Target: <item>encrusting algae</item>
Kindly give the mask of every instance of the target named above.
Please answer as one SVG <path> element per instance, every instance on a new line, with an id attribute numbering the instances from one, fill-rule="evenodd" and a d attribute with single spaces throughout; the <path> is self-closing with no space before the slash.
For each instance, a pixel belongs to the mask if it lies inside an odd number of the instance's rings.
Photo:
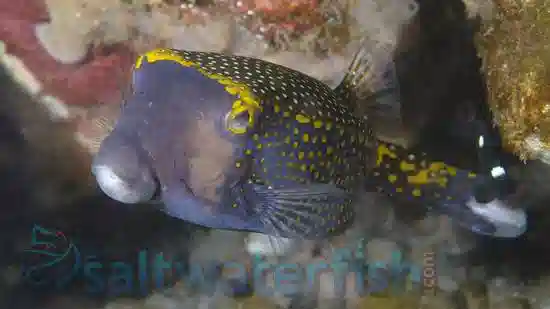
<path id="1" fill-rule="evenodd" d="M 495 121 L 501 131 L 507 147 L 523 159 L 541 159 L 546 162 L 550 162 L 550 1 L 544 0 L 494 0 L 493 14 L 484 20 L 478 39 L 479 52 L 483 60 L 483 67 L 487 82 L 489 103 L 494 115 Z"/>

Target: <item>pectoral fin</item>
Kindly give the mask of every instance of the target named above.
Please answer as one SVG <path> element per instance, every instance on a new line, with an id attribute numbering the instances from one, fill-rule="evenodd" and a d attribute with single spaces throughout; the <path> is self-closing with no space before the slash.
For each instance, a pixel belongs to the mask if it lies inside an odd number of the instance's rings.
<path id="1" fill-rule="evenodd" d="M 281 237 L 313 239 L 325 238 L 342 232 L 352 223 L 354 216 L 354 211 L 352 207 L 352 198 L 351 194 L 331 184 L 309 184 L 294 186 L 290 188 L 272 188 L 262 185 L 250 185 L 246 191 L 254 198 L 255 210 L 259 215 L 266 228 L 266 233 Z"/>

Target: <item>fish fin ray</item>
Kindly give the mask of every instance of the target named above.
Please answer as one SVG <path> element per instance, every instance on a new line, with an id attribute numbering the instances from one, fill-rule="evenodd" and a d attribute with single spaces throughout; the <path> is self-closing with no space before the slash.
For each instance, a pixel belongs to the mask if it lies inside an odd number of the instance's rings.
<path id="1" fill-rule="evenodd" d="M 263 185 L 254 184 L 250 186 L 256 200 L 256 210 L 269 233 L 282 237 L 291 238 L 324 238 L 340 232 L 346 228 L 349 222 L 353 217 L 353 212 L 351 208 L 351 194 L 330 184 L 321 184 L 297 185 L 291 188 L 273 188 Z M 347 214 L 350 218 L 344 219 Z"/>
<path id="2" fill-rule="evenodd" d="M 399 123 L 402 123 L 402 117 L 400 87 L 396 67 L 393 58 L 393 54 L 394 46 L 383 42 L 378 42 L 369 37 L 365 37 L 360 43 L 360 47 L 353 59 L 342 81 L 335 91 L 340 92 L 346 92 L 352 95 L 357 103 L 353 108 L 359 111 L 361 115 L 368 117 L 378 117 L 391 118 Z"/>
<path id="3" fill-rule="evenodd" d="M 475 233 L 485 235 L 491 235 L 495 233 L 496 229 L 495 225 L 481 216 L 478 215 L 474 212 L 465 204 L 449 203 L 443 203 L 436 206 L 430 207 L 429 212 L 446 216 L 456 224 Z"/>

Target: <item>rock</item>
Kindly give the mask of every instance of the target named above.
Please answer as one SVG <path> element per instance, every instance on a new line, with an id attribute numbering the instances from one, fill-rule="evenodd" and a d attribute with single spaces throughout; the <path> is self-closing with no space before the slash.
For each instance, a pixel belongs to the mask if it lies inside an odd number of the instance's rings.
<path id="1" fill-rule="evenodd" d="M 455 304 L 453 300 L 449 294 L 443 293 L 435 293 L 437 294 L 425 295 L 421 296 L 419 309 L 430 309 L 451 308 L 455 308 Z"/>
<path id="2" fill-rule="evenodd" d="M 322 244 L 328 246 L 331 241 L 323 241 L 318 244 L 313 241 L 293 239 L 272 236 L 260 233 L 249 233 L 245 241 L 247 253 L 254 256 L 265 257 L 272 261 L 275 260 L 281 261 L 282 259 L 297 263 L 309 262 L 312 257 L 312 252 L 315 250 L 316 246 Z"/>
<path id="3" fill-rule="evenodd" d="M 199 25 L 201 24 L 186 26 L 175 27 L 171 33 L 171 44 L 173 48 L 189 50 L 204 51 L 222 52 L 230 46 L 232 21 L 222 18 L 210 21 L 205 25 Z"/>
<path id="4" fill-rule="evenodd" d="M 522 287 L 518 284 L 507 278 L 503 277 L 497 277 L 490 280 L 487 284 L 487 293 L 489 301 L 489 306 L 492 308 L 497 308 L 500 306 L 505 306 L 511 299 L 523 296 L 523 291 Z"/>
<path id="5" fill-rule="evenodd" d="M 369 309 L 373 308 L 380 309 L 415 309 L 419 308 L 419 302 L 417 298 L 413 297 L 406 296 L 400 297 L 379 297 L 367 296 L 356 300 L 348 302 L 347 309 Z M 439 308 L 445 308 L 443 307 L 436 307 Z"/>
<path id="6" fill-rule="evenodd" d="M 239 309 L 255 309 L 259 308 L 266 309 L 281 309 L 270 300 L 266 298 L 257 296 L 253 296 L 243 300 L 239 300 L 238 302 L 239 306 Z"/>
<path id="7" fill-rule="evenodd" d="M 247 236 L 246 243 L 246 247 L 247 251 L 250 255 L 271 256 L 281 256 L 285 255 L 291 251 L 295 244 L 295 241 L 287 238 L 271 236 L 265 234 L 257 233 L 251 233 Z"/>
<path id="8" fill-rule="evenodd" d="M 61 29 L 50 23 L 43 23 L 35 25 L 35 34 L 42 47 L 49 53 L 51 57 L 64 64 L 75 64 L 81 62 L 86 57 L 91 41 L 89 38 L 75 31 L 68 31 L 66 26 L 62 25 Z"/>
<path id="9" fill-rule="evenodd" d="M 394 0 L 390 1 L 358 1 L 355 6 L 351 6 L 350 15 L 359 23 L 360 27 L 370 35 L 377 41 L 381 42 L 388 43 L 395 47 L 397 43 L 400 31 L 402 26 L 410 22 L 411 18 L 416 15 L 418 8 L 416 1 L 402 0 Z"/>

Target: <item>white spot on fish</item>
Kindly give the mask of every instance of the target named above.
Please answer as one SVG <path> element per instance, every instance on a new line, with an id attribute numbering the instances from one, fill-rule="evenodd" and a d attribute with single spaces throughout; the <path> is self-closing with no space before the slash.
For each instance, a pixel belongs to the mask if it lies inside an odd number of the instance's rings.
<path id="1" fill-rule="evenodd" d="M 480 135 L 478 139 L 478 145 L 480 148 L 484 147 L 484 136 L 482 135 Z"/>
<path id="2" fill-rule="evenodd" d="M 506 173 L 505 169 L 501 166 L 497 166 L 492 168 L 490 173 L 493 178 L 497 178 L 506 175 Z"/>

